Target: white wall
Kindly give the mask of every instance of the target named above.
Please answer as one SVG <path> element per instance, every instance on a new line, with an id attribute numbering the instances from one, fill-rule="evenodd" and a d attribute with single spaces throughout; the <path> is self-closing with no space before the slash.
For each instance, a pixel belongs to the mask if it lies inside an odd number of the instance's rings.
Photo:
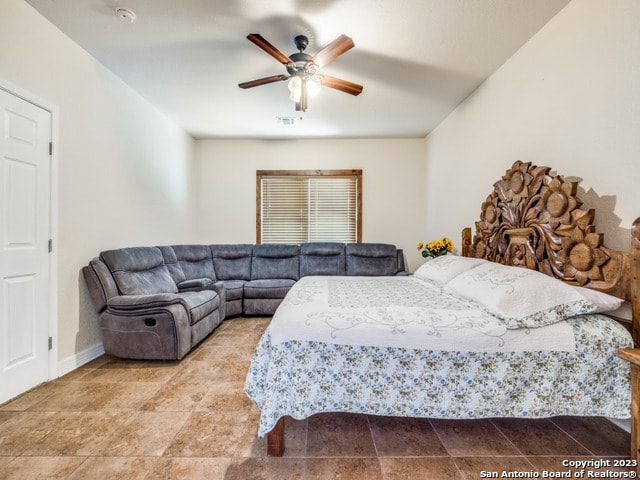
<path id="1" fill-rule="evenodd" d="M 260 169 L 310 169 L 363 168 L 363 241 L 394 243 L 404 249 L 411 271 L 421 263 L 415 243 L 447 235 L 458 245 L 461 227 L 473 224 L 492 185 L 516 159 L 552 166 L 560 174 L 581 176 L 585 205 L 619 217 L 612 223 L 604 224 L 604 214 L 596 218 L 612 247 L 628 249 L 630 223 L 640 214 L 638 188 L 640 177 L 640 36 L 640 1 L 574 0 L 443 122 L 426 140 L 418 139 L 259 141 L 255 140 L 204 140 L 197 143 L 21 0 L 1 0 L 0 13 L 0 82 L 17 86 L 56 107 L 59 135 L 56 143 L 59 178 L 57 205 L 59 356 L 62 360 L 100 341 L 79 269 L 102 249 L 132 245 L 192 242 L 255 242 L 255 170 Z"/>
<path id="2" fill-rule="evenodd" d="M 492 186 L 517 159 L 551 167 L 555 172 L 573 180 L 581 179 L 579 193 L 586 207 L 596 208 L 596 225 L 605 235 L 605 243 L 614 248 L 629 250 L 630 225 L 640 214 L 640 3 L 636 0 L 573 0 L 427 137 L 427 188 L 428 194 L 427 231 L 432 237 L 442 234 L 457 236 L 462 227 L 471 226 L 479 217 L 481 203 L 491 191 Z"/>
<path id="3" fill-rule="evenodd" d="M 55 146 L 59 182 L 55 202 L 58 207 L 57 223 L 58 295 L 59 333 L 55 335 L 60 359 L 66 359 L 100 342 L 93 311 L 89 304 L 80 269 L 101 250 L 123 246 L 180 242 L 191 238 L 194 225 L 192 220 L 191 165 L 194 142 L 191 138 L 52 25 L 22 0 L 1 0 L 0 5 L 0 80 L 4 85 L 16 86 L 57 108 L 58 137 Z"/>
<path id="4" fill-rule="evenodd" d="M 256 170 L 285 169 L 363 169 L 363 230 L 362 241 L 392 243 L 404 249 L 408 268 L 417 269 L 419 257 L 415 247 L 424 235 L 425 206 L 424 201 L 424 139 L 324 140 L 288 140 L 272 141 L 250 140 L 199 140 L 196 145 L 196 168 L 199 214 L 199 236 L 202 243 L 256 243 L 255 219 L 256 213 Z"/>

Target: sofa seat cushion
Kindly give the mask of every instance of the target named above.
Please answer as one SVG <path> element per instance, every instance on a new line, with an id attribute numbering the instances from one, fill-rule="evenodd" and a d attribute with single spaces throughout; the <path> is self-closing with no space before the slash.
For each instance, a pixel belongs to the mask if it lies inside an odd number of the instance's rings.
<path id="1" fill-rule="evenodd" d="M 226 293 L 226 301 L 241 300 L 243 297 L 244 287 L 247 282 L 244 280 L 225 280 L 221 282 L 224 286 Z"/>
<path id="2" fill-rule="evenodd" d="M 183 292 L 178 295 L 183 299 L 183 303 L 189 312 L 191 325 L 196 323 L 220 307 L 220 298 L 216 292 L 209 290 L 202 290 L 204 291 Z"/>
<path id="3" fill-rule="evenodd" d="M 176 304 L 181 304 L 185 310 L 189 313 L 190 324 L 193 325 L 220 307 L 220 297 L 215 291 L 209 290 L 204 290 L 200 291 L 186 292 L 174 294 L 128 295 L 124 295 L 113 297 L 108 301 L 108 307 L 111 312 L 138 312 L 151 309 L 161 309 Z"/>
<path id="4" fill-rule="evenodd" d="M 245 298 L 258 299 L 282 299 L 295 283 L 295 280 L 285 279 L 261 279 L 247 282 L 244 287 L 244 294 Z"/>

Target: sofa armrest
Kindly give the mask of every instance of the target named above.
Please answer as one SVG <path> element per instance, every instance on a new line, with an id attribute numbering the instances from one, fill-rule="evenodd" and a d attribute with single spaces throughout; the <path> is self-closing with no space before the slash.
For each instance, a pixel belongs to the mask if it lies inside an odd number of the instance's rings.
<path id="1" fill-rule="evenodd" d="M 192 347 L 191 325 L 188 310 L 178 301 L 170 298 L 166 303 L 159 298 L 169 294 L 112 297 L 109 307 L 99 316 L 101 331 L 105 352 L 118 357 L 137 359 L 155 359 L 162 360 L 181 359 Z M 140 302 L 141 298 L 146 298 L 147 302 Z M 150 297 L 157 298 L 154 303 Z"/>
<path id="2" fill-rule="evenodd" d="M 108 299 L 118 295 L 118 290 L 112 275 L 105 264 L 97 258 L 93 258 L 88 265 L 82 268 L 83 275 L 85 279 L 89 294 L 92 301 L 98 312 L 102 312 L 106 308 Z"/>
<path id="3" fill-rule="evenodd" d="M 209 278 L 196 278 L 194 279 L 190 279 L 179 282 L 177 285 L 179 292 L 197 290 L 201 290 L 210 286 L 214 284 L 213 280 Z"/>
<path id="4" fill-rule="evenodd" d="M 121 311 L 124 310 L 139 310 L 147 308 L 153 308 L 164 307 L 175 304 L 183 304 L 183 300 L 179 294 L 165 293 L 159 293 L 161 294 L 137 295 L 119 295 L 108 300 L 107 305 L 108 309 Z"/>
<path id="5" fill-rule="evenodd" d="M 220 317 L 223 321 L 226 317 L 226 290 L 222 281 L 216 281 L 209 285 L 207 288 L 216 292 L 220 299 L 220 308 L 219 306 Z"/>

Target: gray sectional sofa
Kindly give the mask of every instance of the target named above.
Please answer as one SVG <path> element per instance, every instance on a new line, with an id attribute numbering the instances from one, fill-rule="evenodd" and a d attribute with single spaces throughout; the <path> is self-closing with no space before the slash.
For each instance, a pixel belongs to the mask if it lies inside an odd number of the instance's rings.
<path id="1" fill-rule="evenodd" d="M 405 274 L 403 251 L 390 244 L 314 242 L 299 245 L 261 244 L 178 245 L 151 247 L 133 247 L 104 251 L 82 269 L 93 304 L 97 309 L 105 352 L 113 356 L 136 359 L 180 359 L 209 334 L 226 318 L 239 315 L 256 316 L 271 316 L 286 294 L 299 278 L 311 275 L 340 275 L 381 276 Z"/>

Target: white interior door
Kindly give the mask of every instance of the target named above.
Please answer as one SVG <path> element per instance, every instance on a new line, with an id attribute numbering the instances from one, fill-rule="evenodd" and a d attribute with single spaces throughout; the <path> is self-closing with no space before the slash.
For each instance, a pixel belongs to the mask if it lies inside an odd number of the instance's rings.
<path id="1" fill-rule="evenodd" d="M 10 399 L 49 378 L 49 321 L 50 261 L 49 257 L 51 165 L 50 147 L 51 137 L 51 113 L 0 88 L 0 403 Z"/>

